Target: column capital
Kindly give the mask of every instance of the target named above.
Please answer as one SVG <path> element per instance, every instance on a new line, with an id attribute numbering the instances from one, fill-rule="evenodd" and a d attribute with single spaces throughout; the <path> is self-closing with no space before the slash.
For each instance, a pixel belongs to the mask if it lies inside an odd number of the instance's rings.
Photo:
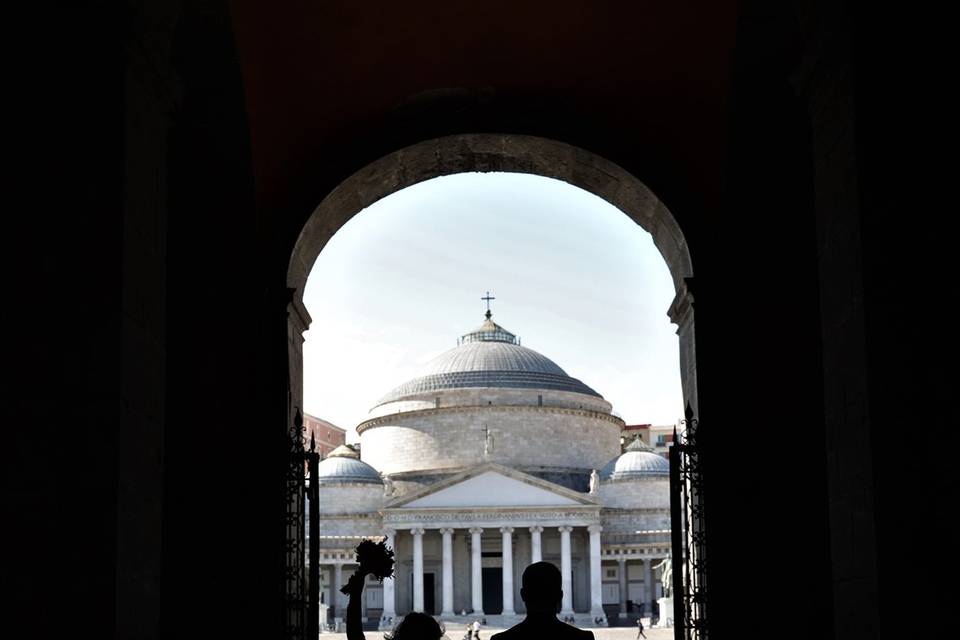
<path id="1" fill-rule="evenodd" d="M 542 533 L 544 529 L 542 526 L 536 525 L 537 526 L 533 526 L 529 527 L 529 531 L 532 533 Z"/>
<path id="2" fill-rule="evenodd" d="M 396 533 L 396 529 L 392 528 L 387 528 L 383 529 L 383 535 L 388 538 L 394 537 Z"/>
<path id="3" fill-rule="evenodd" d="M 439 531 L 441 534 L 446 535 L 453 534 L 455 529 L 451 528 L 440 528 Z"/>
<path id="4" fill-rule="evenodd" d="M 501 527 L 500 526 L 499 531 L 504 534 L 513 534 L 514 530 L 515 530 L 514 527 L 506 526 L 505 527 Z"/>
<path id="5" fill-rule="evenodd" d="M 425 533 L 425 529 L 421 527 L 410 528 L 410 533 L 415 536 L 421 536 Z"/>
<path id="6" fill-rule="evenodd" d="M 561 533 L 568 533 L 572 532 L 574 526 L 565 525 L 563 526 L 559 526 L 558 529 Z"/>
<path id="7" fill-rule="evenodd" d="M 588 531 L 592 534 L 597 534 L 601 532 L 602 532 L 603 528 L 601 525 L 597 524 L 593 525 L 591 525 L 587 527 Z"/>
<path id="8" fill-rule="evenodd" d="M 627 558 L 621 556 L 621 557 L 616 558 L 618 562 L 621 566 L 625 565 Z"/>
<path id="9" fill-rule="evenodd" d="M 482 534 L 484 528 L 480 527 L 471 527 L 468 531 L 472 534 Z"/>

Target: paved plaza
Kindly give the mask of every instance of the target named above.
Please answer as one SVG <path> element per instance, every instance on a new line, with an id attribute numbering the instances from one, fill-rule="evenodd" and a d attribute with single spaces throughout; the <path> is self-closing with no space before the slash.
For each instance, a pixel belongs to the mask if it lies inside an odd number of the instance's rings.
<path id="1" fill-rule="evenodd" d="M 601 628 L 591 629 L 596 640 L 635 640 L 637 633 L 636 628 L 628 627 L 616 627 L 612 628 Z M 644 632 L 649 640 L 670 640 L 673 636 L 673 628 L 669 629 L 645 629 Z M 464 625 L 452 624 L 447 626 L 445 638 L 452 640 L 461 640 L 465 633 Z M 319 640 L 346 640 L 346 633 L 322 633 Z M 487 640 L 494 634 L 503 629 L 483 628 L 480 634 L 481 640 Z M 383 636 L 382 632 L 366 631 L 365 635 L 368 640 L 380 640 Z"/>

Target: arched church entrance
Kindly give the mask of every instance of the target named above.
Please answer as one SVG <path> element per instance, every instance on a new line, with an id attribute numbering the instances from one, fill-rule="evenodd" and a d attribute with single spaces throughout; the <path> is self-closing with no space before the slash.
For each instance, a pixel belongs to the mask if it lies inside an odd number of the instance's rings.
<path id="1" fill-rule="evenodd" d="M 596 154 L 557 141 L 518 135 L 467 134 L 429 140 L 395 152 L 373 162 L 345 180 L 324 198 L 305 224 L 292 252 L 286 282 L 292 296 L 288 317 L 291 410 L 303 406 L 303 334 L 312 322 L 302 299 L 308 276 L 323 247 L 348 220 L 372 203 L 405 188 L 436 177 L 469 172 L 498 172 L 527 173 L 560 180 L 589 192 L 609 202 L 649 233 L 670 270 L 675 296 L 667 311 L 679 337 L 681 381 L 684 404 L 695 414 L 697 407 L 693 304 L 688 284 L 693 275 L 691 259 L 682 231 L 666 206 L 636 177 Z M 503 552 L 480 553 L 480 526 L 475 523 L 470 528 L 476 549 L 476 569 L 482 568 L 482 587 L 477 594 L 486 613 L 502 613 L 503 591 Z M 570 532 L 578 528 L 590 531 L 590 548 L 597 558 L 591 563 L 600 566 L 600 527 L 572 521 L 558 526 L 566 549 L 565 581 L 574 570 L 569 565 Z M 440 580 L 423 566 L 420 585 L 412 581 L 409 591 L 415 593 L 412 605 L 420 610 L 435 611 L 434 590 L 421 581 Z M 415 522 L 412 529 L 422 565 L 424 527 Z M 454 528 L 471 526 L 453 522 L 439 524 L 445 547 Z M 601 577 L 598 570 L 591 594 L 598 606 Z M 500 528 L 505 543 L 515 529 L 507 524 Z M 384 589 L 383 598 L 393 600 L 393 594 Z M 393 605 L 383 604 L 384 614 Z M 390 543 L 394 529 L 387 529 Z M 591 615 L 600 610 L 595 605 Z"/>
<path id="2" fill-rule="evenodd" d="M 430 140 L 396 151 L 366 166 L 346 179 L 324 198 L 308 219 L 293 248 L 287 274 L 287 286 L 293 297 L 289 317 L 291 406 L 302 406 L 303 369 L 302 364 L 302 340 L 311 320 L 303 302 L 303 293 L 312 267 L 325 245 L 348 220 L 371 204 L 397 191 L 432 178 L 466 172 L 504 172 L 527 173 L 560 180 L 585 190 L 611 203 L 649 233 L 667 265 L 674 283 L 675 297 L 667 312 L 677 328 L 680 346 L 681 379 L 684 404 L 697 413 L 697 404 L 693 299 L 687 281 L 694 276 L 689 250 L 682 231 L 670 211 L 642 181 L 617 165 L 598 155 L 562 142 L 524 135 L 464 134 Z"/>

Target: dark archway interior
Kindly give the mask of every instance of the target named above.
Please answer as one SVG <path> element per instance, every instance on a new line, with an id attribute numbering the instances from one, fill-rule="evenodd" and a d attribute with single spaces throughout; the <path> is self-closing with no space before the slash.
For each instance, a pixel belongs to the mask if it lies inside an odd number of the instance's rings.
<path id="1" fill-rule="evenodd" d="M 946 467 L 924 441 L 936 444 L 953 418 L 937 310 L 950 250 L 921 143 L 937 133 L 919 90 L 926 57 L 910 45 L 921 10 L 849 3 L 665 2 L 396 3 L 378 7 L 347 2 L 128 3 L 119 14 L 101 3 L 79 3 L 48 17 L 23 90 L 37 102 L 25 165 L 37 168 L 26 208 L 10 212 L 19 249 L 4 254 L 15 286 L 7 312 L 15 388 L 4 397 L 9 442 L 3 466 L 8 509 L 4 582 L 15 587 L 10 609 L 22 612 L 35 638 L 81 632 L 92 637 L 277 637 L 280 630 L 283 438 L 288 400 L 288 264 L 295 241 L 313 209 L 345 178 L 384 155 L 424 140 L 465 133 L 522 134 L 562 141 L 608 159 L 644 181 L 674 214 L 694 257 L 698 391 L 708 488 L 710 623 L 714 636 L 873 638 L 890 634 L 889 619 L 910 620 L 912 636 L 933 635 L 939 569 L 929 556 L 947 509 L 936 488 L 946 485 Z M 123 34 L 123 86 L 117 91 L 116 28 Z M 918 590 L 931 615 L 913 606 Z"/>

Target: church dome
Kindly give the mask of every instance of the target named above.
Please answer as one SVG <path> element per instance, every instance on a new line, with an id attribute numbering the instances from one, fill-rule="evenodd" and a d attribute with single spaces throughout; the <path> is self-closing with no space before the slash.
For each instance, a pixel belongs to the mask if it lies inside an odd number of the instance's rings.
<path id="1" fill-rule="evenodd" d="M 459 345 L 435 358 L 421 369 L 418 376 L 394 389 L 379 401 L 379 405 L 438 390 L 478 387 L 543 389 L 572 392 L 601 397 L 598 393 L 579 380 L 568 376 L 562 368 L 545 356 L 531 349 L 521 346 L 515 335 L 493 322 L 488 311 L 485 321 L 481 326 L 461 337 Z"/>
<path id="2" fill-rule="evenodd" d="M 599 473 L 601 481 L 606 482 L 628 481 L 636 479 L 655 478 L 668 478 L 670 469 L 668 460 L 657 454 L 653 453 L 650 448 L 638 438 L 627 447 L 624 453 L 607 463 Z"/>
<path id="3" fill-rule="evenodd" d="M 318 463 L 318 484 L 348 483 L 367 484 L 382 484 L 382 480 L 378 471 L 368 464 L 360 460 L 357 451 L 348 445 L 341 445 L 336 448 L 324 459 Z"/>

